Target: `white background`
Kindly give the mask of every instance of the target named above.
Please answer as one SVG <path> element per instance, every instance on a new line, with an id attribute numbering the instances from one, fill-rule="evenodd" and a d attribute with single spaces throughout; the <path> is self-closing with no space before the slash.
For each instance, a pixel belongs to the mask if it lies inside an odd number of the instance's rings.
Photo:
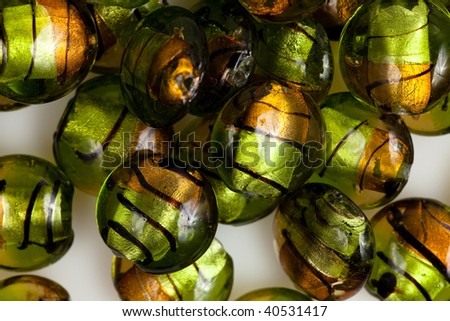
<path id="1" fill-rule="evenodd" d="M 75 237 L 73 246 L 63 258 L 49 267 L 31 273 L 47 277 L 59 283 L 69 291 L 72 300 L 87 300 L 106 301 L 119 299 L 111 280 L 111 262 L 112 254 L 101 239 L 95 224 L 95 197 L 76 191 L 73 203 L 73 226 Z M 273 214 L 260 221 L 239 227 L 219 225 L 217 236 L 234 260 L 235 276 L 231 300 L 249 291 L 259 288 L 273 286 L 294 287 L 281 268 L 273 249 L 272 232 Z M 70 95 L 52 103 L 29 107 L 17 111 L 0 113 L 0 156 L 17 153 L 36 155 L 54 162 L 52 151 L 53 134 L 67 102 L 73 96 Z M 449 144 L 450 136 L 426 137 L 413 135 L 415 157 L 408 184 L 397 199 L 415 196 L 433 198 L 450 205 L 450 183 L 448 171 L 450 156 Z M 335 78 L 331 92 L 344 90 L 337 65 L 335 65 Z M 375 300 L 364 289 L 350 300 Z M 0 270 L 0 280 L 17 274 Z M 178 3 L 188 4 L 192 1 L 169 1 L 173 4 Z M 366 212 L 369 217 L 376 211 Z M 333 42 L 333 49 L 336 50 L 337 44 Z"/>

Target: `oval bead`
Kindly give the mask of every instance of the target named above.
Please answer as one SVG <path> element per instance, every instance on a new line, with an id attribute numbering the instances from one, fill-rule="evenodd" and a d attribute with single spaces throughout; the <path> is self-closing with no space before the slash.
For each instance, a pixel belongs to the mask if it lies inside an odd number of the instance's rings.
<path id="1" fill-rule="evenodd" d="M 3 279 L 5 280 L 0 281 L 0 301 L 70 301 L 70 296 L 66 289 L 57 283 L 47 278 L 35 275 L 19 275 Z"/>
<path id="2" fill-rule="evenodd" d="M 239 301 L 312 301 L 309 297 L 295 290 L 289 288 L 277 287 L 270 287 L 264 288 L 254 290 L 249 292 L 242 295 L 235 300 Z"/>

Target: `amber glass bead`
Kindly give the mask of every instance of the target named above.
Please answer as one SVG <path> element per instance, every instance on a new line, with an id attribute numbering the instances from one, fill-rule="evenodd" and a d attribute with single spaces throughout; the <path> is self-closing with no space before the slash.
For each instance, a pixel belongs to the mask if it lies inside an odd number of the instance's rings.
<path id="1" fill-rule="evenodd" d="M 0 268 L 18 271 L 26 271 L 35 270 L 49 265 L 57 261 L 68 251 L 72 244 L 74 235 L 71 225 L 71 214 L 73 191 L 73 187 L 64 174 L 53 164 L 43 159 L 26 155 L 8 155 L 0 158 Z"/>
<path id="2" fill-rule="evenodd" d="M 325 146 L 325 158 L 320 168 L 315 171 L 310 181 L 327 183 L 341 190 L 359 206 L 365 209 L 384 205 L 395 198 L 402 191 L 408 180 L 414 156 L 412 139 L 409 130 L 399 116 L 383 114 L 359 101 L 347 92 L 329 95 L 321 105 L 321 110 L 327 130 Z"/>
<path id="3" fill-rule="evenodd" d="M 440 5 L 436 5 L 430 1 L 376 0 L 365 2 L 347 23 L 341 37 L 339 58 L 343 78 L 349 89 L 356 97 L 386 113 L 409 114 L 419 114 L 425 112 L 444 95 L 450 90 L 450 48 L 447 43 L 450 36 L 450 17 L 445 9 Z"/>
<path id="4" fill-rule="evenodd" d="M 13 100 L 26 104 L 37 104 L 55 100 L 67 94 L 79 85 L 89 72 L 97 54 L 97 35 L 94 20 L 85 3 L 81 1 L 67 0 L 18 0 L 16 1 L 1 1 L 0 8 L 2 18 L 0 24 L 0 50 L 3 60 L 1 64 L 0 85 L 0 94 Z"/>
<path id="5" fill-rule="evenodd" d="M 312 301 L 309 297 L 302 293 L 295 290 L 289 288 L 277 287 L 270 287 L 268 288 L 263 288 L 251 291 L 237 298 L 237 301 Z"/>
<path id="6" fill-rule="evenodd" d="M 316 104 L 308 95 L 304 94 L 297 88 L 285 86 L 275 81 L 254 82 L 245 87 L 224 106 L 215 123 L 212 134 L 212 146 L 221 156 L 218 173 L 227 186 L 233 191 L 266 197 L 278 197 L 298 188 L 311 176 L 322 155 L 322 146 L 324 135 L 324 128 L 322 118 Z"/>
<path id="7" fill-rule="evenodd" d="M 270 79 L 275 79 L 282 82 L 288 82 L 300 86 L 303 93 L 307 93 L 318 102 L 322 101 L 326 96 L 330 88 L 334 72 L 334 67 L 330 43 L 326 33 L 322 26 L 312 18 L 309 18 L 290 23 L 282 24 L 259 24 L 259 40 L 257 57 L 257 66 L 255 71 L 256 77 Z"/>
<path id="8" fill-rule="evenodd" d="M 188 113 L 190 105 L 198 93 L 206 71 L 207 61 L 207 47 L 204 33 L 197 23 L 194 16 L 189 10 L 174 6 L 167 6 L 154 11 L 142 20 L 127 44 L 123 57 L 120 74 L 123 94 L 126 103 L 131 112 L 142 121 L 152 127 L 166 127 L 174 124 Z"/>
<path id="9" fill-rule="evenodd" d="M 138 150 L 150 150 L 157 154 L 168 155 L 173 133 L 172 127 L 156 129 L 149 127 L 139 120 L 129 112 L 121 95 L 119 78 L 113 75 L 96 77 L 85 82 L 78 88 L 74 97 L 70 100 L 60 121 L 54 137 L 54 155 L 58 165 L 67 175 L 76 188 L 93 195 L 97 194 L 103 182 L 111 171 Z"/>
<path id="10" fill-rule="evenodd" d="M 139 153 L 112 171 L 101 188 L 97 201 L 96 213 L 98 229 L 104 242 L 117 256 L 129 259 L 144 271 L 158 274 L 175 272 L 195 262 L 208 248 L 214 238 L 218 223 L 217 210 L 214 194 L 210 185 L 198 170 L 186 168 L 170 158 L 157 158 L 144 152 Z"/>
<path id="11" fill-rule="evenodd" d="M 227 300 L 230 295 L 233 283 L 234 269 L 232 258 L 225 250 L 219 241 L 214 239 L 207 251 L 197 260 L 192 264 L 181 270 L 167 274 L 153 274 L 144 272 L 130 261 L 122 258 L 114 257 L 113 261 L 112 272 L 113 282 L 120 298 L 125 301 L 220 301 Z"/>
<path id="12" fill-rule="evenodd" d="M 317 184 L 305 184 L 302 189 L 283 200 L 276 214 L 274 222 L 274 232 L 278 255 L 284 271 L 301 291 L 318 300 L 343 300 L 355 295 L 364 285 L 372 268 L 374 251 L 374 237 L 370 222 L 360 208 L 341 192 L 330 185 Z"/>
<path id="13" fill-rule="evenodd" d="M 371 220 L 376 242 L 376 251 L 373 269 L 366 285 L 367 290 L 380 299 L 396 301 L 441 300 L 446 301 L 450 300 L 450 266 L 449 259 L 450 237 L 450 207 L 436 200 L 421 198 L 409 198 L 394 202 L 380 210 Z"/>
<path id="14" fill-rule="evenodd" d="M 249 81 L 256 63 L 255 59 L 257 44 L 257 38 L 255 25 L 247 11 L 235 0 L 201 0 L 192 10 L 205 33 L 208 46 L 209 60 L 206 74 L 195 103 L 190 107 L 190 113 L 201 116 L 215 114 L 221 109 L 228 99 Z"/>
<path id="15" fill-rule="evenodd" d="M 326 0 L 275 0 L 271 1 L 261 0 L 239 0 L 240 3 L 257 19 L 268 22 L 291 22 L 309 16 L 317 10 Z"/>
<path id="16" fill-rule="evenodd" d="M 49 279 L 35 275 L 18 275 L 0 281 L 0 301 L 66 301 L 70 300 L 69 293 L 59 284 Z"/>

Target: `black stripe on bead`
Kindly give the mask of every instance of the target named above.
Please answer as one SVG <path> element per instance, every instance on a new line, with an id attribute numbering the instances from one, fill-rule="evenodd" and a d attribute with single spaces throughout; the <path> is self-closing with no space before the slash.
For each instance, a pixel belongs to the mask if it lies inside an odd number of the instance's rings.
<path id="1" fill-rule="evenodd" d="M 61 185 L 61 181 L 57 180 L 54 185 L 51 193 L 49 205 L 47 209 L 47 216 L 46 220 L 48 245 L 45 247 L 49 250 L 46 251 L 52 252 L 55 249 L 53 237 L 53 215 L 55 208 L 56 197 L 57 197 Z"/>
<path id="2" fill-rule="evenodd" d="M 365 174 L 369 166 L 370 162 L 377 152 L 387 144 L 389 144 L 390 140 L 391 139 L 387 139 L 373 151 L 367 161 L 362 172 L 361 179 L 360 177 L 359 187 L 362 192 L 364 189 L 364 182 Z"/>
<path id="3" fill-rule="evenodd" d="M 25 77 L 24 78 L 26 81 L 30 77 L 34 66 L 34 62 L 36 55 L 37 48 L 36 43 L 37 34 L 36 25 L 36 5 L 35 1 L 31 1 L 30 3 L 32 18 L 32 35 L 33 39 L 32 44 L 32 54 L 29 68 L 27 73 Z"/>
<path id="4" fill-rule="evenodd" d="M 182 295 L 177 287 L 175 283 L 171 277 L 170 274 L 166 274 L 167 278 L 171 284 L 177 296 L 179 301 L 183 301 L 183 299 Z"/>
<path id="5" fill-rule="evenodd" d="M 366 90 L 369 95 L 370 98 L 371 96 L 371 92 L 378 87 L 388 84 L 400 83 L 400 82 L 414 79 L 419 78 L 431 72 L 432 69 L 431 66 L 429 68 L 417 74 L 412 75 L 405 77 L 401 77 L 396 81 L 392 81 L 391 79 L 387 79 L 374 82 L 367 86 L 366 85 Z"/>

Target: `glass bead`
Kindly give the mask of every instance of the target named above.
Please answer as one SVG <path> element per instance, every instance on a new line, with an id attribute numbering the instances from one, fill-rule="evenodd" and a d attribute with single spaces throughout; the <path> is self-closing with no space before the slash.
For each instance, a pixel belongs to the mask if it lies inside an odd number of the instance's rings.
<path id="1" fill-rule="evenodd" d="M 122 97 L 120 89 L 120 81 L 118 77 L 113 75 L 95 77 L 85 82 L 78 88 L 74 97 L 70 100 L 60 121 L 54 137 L 54 156 L 59 167 L 65 172 L 76 188 L 96 196 L 103 182 L 111 171 L 138 150 L 150 150 L 157 154 L 168 155 L 173 133 L 172 127 L 156 129 L 147 126 L 129 112 Z"/>
<path id="2" fill-rule="evenodd" d="M 217 210 L 213 191 L 210 185 L 198 170 L 186 168 L 171 158 L 156 158 L 142 151 L 112 171 L 104 183 L 98 195 L 96 213 L 98 230 L 104 242 L 117 256 L 129 259 L 145 272 L 156 273 L 168 273 L 177 271 L 193 263 L 207 250 L 213 239 L 218 225 Z"/>
<path id="3" fill-rule="evenodd" d="M 327 131 L 325 146 L 325 158 L 320 168 L 317 169 L 309 181 L 326 183 L 334 186 L 343 192 L 362 208 L 366 209 L 383 205 L 394 199 L 403 189 L 407 182 L 414 157 L 413 144 L 409 130 L 399 116 L 383 114 L 359 101 L 347 92 L 329 95 L 320 107 Z"/>
<path id="4" fill-rule="evenodd" d="M 219 115 L 215 123 L 212 134 L 212 146 L 222 157 L 218 171 L 221 178 L 232 191 L 272 198 L 278 197 L 299 188 L 312 174 L 318 161 L 322 156 L 322 144 L 324 137 L 324 128 L 322 118 L 315 102 L 307 95 L 302 93 L 299 88 L 285 86 L 275 81 L 254 82 L 243 88 L 239 93 L 229 100 Z"/>
<path id="5" fill-rule="evenodd" d="M 397 301 L 441 300 L 446 301 L 450 300 L 450 265 L 449 261 L 450 235 L 450 218 L 449 207 L 435 199 L 417 198 L 407 198 L 390 204 L 377 212 L 371 220 L 375 237 L 376 245 L 374 265 L 366 287 L 368 291 L 382 300 Z"/>
<path id="6" fill-rule="evenodd" d="M 43 159 L 27 155 L 8 155 L 0 158 L 0 200 L 1 204 L 0 219 L 0 268 L 17 271 L 29 271 L 45 267 L 57 261 L 68 251 L 72 244 L 74 235 L 71 225 L 71 214 L 73 191 L 73 187 L 64 174 L 53 164 Z"/>
<path id="7" fill-rule="evenodd" d="M 10 277 L 0 281 L 0 301 L 69 301 L 70 299 L 69 293 L 59 284 L 47 278 L 35 275 L 20 275 L 16 276 Z"/>
<path id="8" fill-rule="evenodd" d="M 303 92 L 308 94 L 318 102 L 322 101 L 326 96 L 331 86 L 334 70 L 333 60 L 330 43 L 324 28 L 312 18 L 310 18 L 291 23 L 281 24 L 259 24 L 259 34 L 260 38 L 256 57 L 257 65 L 255 72 L 256 76 L 268 79 L 275 79 L 281 82 L 287 82 L 301 86 Z"/>
<path id="9" fill-rule="evenodd" d="M 450 58 L 448 40 L 450 36 L 450 17 L 445 9 L 440 5 L 436 5 L 430 1 L 376 0 L 364 3 L 348 22 L 343 31 L 340 43 L 339 60 L 344 81 L 351 92 L 359 99 L 378 108 L 385 113 L 408 114 L 419 114 L 425 112 L 444 95 L 450 90 Z"/>
<path id="10" fill-rule="evenodd" d="M 96 28 L 92 15 L 84 2 L 69 0 L 19 0 L 11 2 L 3 0 L 0 5 L 1 12 L 0 51 L 4 59 L 1 65 L 0 84 L 0 94 L 6 97 L 24 104 L 37 104 L 53 101 L 69 93 L 81 83 L 87 75 L 93 65 L 98 48 Z"/>
<path id="11" fill-rule="evenodd" d="M 314 12 L 326 1 L 324 0 L 275 0 L 271 1 L 261 0 L 239 0 L 240 3 L 257 19 L 268 22 L 292 22 L 311 15 Z"/>
<path id="12" fill-rule="evenodd" d="M 299 290 L 318 300 L 343 300 L 355 295 L 364 285 L 372 268 L 374 251 L 374 237 L 370 222 L 360 208 L 341 192 L 330 185 L 315 183 L 304 185 L 302 189 L 286 198 L 280 205 L 274 220 L 274 233 L 279 259 L 284 270 Z"/>
<path id="13" fill-rule="evenodd" d="M 3 96 L 0 96 L 0 111 L 12 111 L 20 109 L 28 106 L 29 105 L 19 103 L 8 98 Z"/>
<path id="14" fill-rule="evenodd" d="M 157 2 L 159 3 L 166 2 L 166 0 L 86 0 L 86 2 L 93 4 L 97 4 L 107 6 L 116 6 L 126 8 L 135 8 L 144 5 L 149 2 Z"/>
<path id="15" fill-rule="evenodd" d="M 203 0 L 191 9 L 205 33 L 208 46 L 209 58 L 207 72 L 194 104 L 190 108 L 190 113 L 201 116 L 217 114 L 228 99 L 248 82 L 255 66 L 255 60 L 257 41 L 256 28 L 248 12 L 234 0 Z"/>
<path id="16" fill-rule="evenodd" d="M 277 287 L 269 287 L 267 288 L 263 288 L 251 291 L 237 298 L 237 301 L 312 301 L 309 297 L 295 290 L 289 288 Z"/>
<path id="17" fill-rule="evenodd" d="M 206 72 L 207 58 L 207 47 L 204 33 L 195 20 L 194 16 L 189 10 L 174 6 L 167 6 L 154 11 L 142 19 L 127 45 L 124 51 L 120 74 L 121 78 L 122 90 L 126 104 L 132 113 L 147 125 L 158 128 L 172 125 L 186 115 L 191 104 L 198 92 Z"/>
<path id="18" fill-rule="evenodd" d="M 167 274 L 157 274 L 145 273 L 130 261 L 128 260 L 116 257 L 113 260 L 112 272 L 114 285 L 119 295 L 121 300 L 128 301 L 223 301 L 228 299 L 230 295 L 233 283 L 234 269 L 232 258 L 225 250 L 222 245 L 218 240 L 214 239 L 207 251 L 197 260 L 192 264 L 179 271 Z"/>

